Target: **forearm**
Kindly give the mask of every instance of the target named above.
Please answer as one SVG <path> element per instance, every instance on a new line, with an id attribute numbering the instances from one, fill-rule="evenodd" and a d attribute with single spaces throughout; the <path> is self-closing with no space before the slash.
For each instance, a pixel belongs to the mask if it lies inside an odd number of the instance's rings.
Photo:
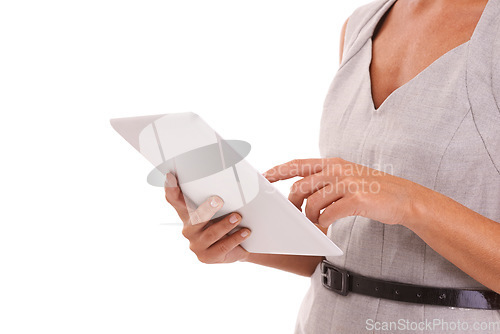
<path id="1" fill-rule="evenodd" d="M 243 261 L 283 270 L 299 275 L 309 277 L 312 275 L 316 267 L 325 257 L 319 256 L 311 256 L 291 255 L 269 254 L 250 253 Z"/>
<path id="2" fill-rule="evenodd" d="M 309 277 L 313 274 L 316 267 L 325 258 L 322 256 L 309 256 L 293 255 L 271 254 L 249 253 L 247 257 L 241 261 L 246 262 L 250 262 L 256 264 L 274 268 L 293 273 L 299 275 Z M 326 235 L 328 228 L 322 227 L 317 224 L 313 224 L 317 227 Z"/>
<path id="3" fill-rule="evenodd" d="M 439 193 L 428 190 L 420 193 L 425 196 L 417 195 L 405 225 L 416 233 L 433 249 L 480 283 L 500 294 L 500 224 L 485 217 L 449 198 Z"/>

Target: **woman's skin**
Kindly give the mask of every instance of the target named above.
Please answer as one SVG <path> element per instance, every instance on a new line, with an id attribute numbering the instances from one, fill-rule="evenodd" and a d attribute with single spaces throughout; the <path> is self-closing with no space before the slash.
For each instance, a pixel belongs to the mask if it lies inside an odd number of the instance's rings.
<path id="1" fill-rule="evenodd" d="M 378 108 L 391 92 L 409 81 L 442 55 L 470 39 L 486 4 L 488 0 L 398 0 L 379 23 L 374 33 L 372 51 L 372 61 L 370 67 L 373 100 L 375 108 Z"/>
<path id="2" fill-rule="evenodd" d="M 367 217 L 385 224 L 405 226 L 413 231 L 432 248 L 473 278 L 496 292 L 500 293 L 500 250 L 498 246 L 500 238 L 500 224 L 473 211 L 446 196 L 413 182 L 363 166 L 337 158 L 328 159 L 310 159 L 296 160 L 277 166 L 266 172 L 266 178 L 272 182 L 298 176 L 303 178 L 294 183 L 288 199 L 300 209 L 306 198 L 305 214 L 313 222 L 317 222 L 325 228 L 340 218 L 351 216 Z"/>
<path id="3" fill-rule="evenodd" d="M 249 253 L 239 245 L 246 238 L 251 237 L 251 231 L 245 228 L 228 236 L 227 233 L 234 229 L 241 221 L 241 216 L 237 213 L 230 214 L 221 219 L 210 221 L 213 216 L 223 205 L 222 200 L 218 197 L 209 198 L 197 208 L 193 209 L 191 204 L 187 204 L 174 176 L 168 172 L 165 184 L 165 195 L 167 200 L 176 210 L 183 223 L 182 235 L 190 241 L 190 248 L 197 256 L 200 261 L 206 263 L 229 263 L 237 261 L 246 261 L 279 269 L 305 276 L 311 276 L 315 267 L 324 257 L 283 255 Z M 238 219 L 232 224 L 230 220 L 233 215 Z M 242 236 L 245 231 L 248 235 Z"/>
<path id="4" fill-rule="evenodd" d="M 480 283 L 500 294 L 500 249 L 497 244 L 500 239 L 500 224 L 491 220 L 432 190 L 412 182 L 337 158 L 295 160 L 275 167 L 264 174 L 270 182 L 296 177 L 301 177 L 292 188 L 289 198 L 299 209 L 307 198 L 304 214 L 325 233 L 328 226 L 341 217 L 357 215 L 373 219 L 386 224 L 399 224 L 412 230 L 433 249 Z M 486 0 L 398 0 L 378 26 L 373 37 L 373 55 L 370 69 L 374 107 L 378 108 L 392 91 L 411 79 L 443 54 L 470 39 L 485 5 Z M 210 198 L 196 209 L 191 209 L 191 205 L 186 203 L 173 175 L 168 173 L 165 185 L 166 199 L 176 210 L 184 223 L 183 234 L 190 242 L 190 248 L 204 263 L 227 263 L 237 261 L 245 261 L 272 267 L 309 277 L 324 257 L 249 253 L 240 246 L 241 242 L 252 235 L 246 228 L 230 235 L 226 234 L 239 224 L 241 218 L 236 212 L 221 219 L 210 220 L 223 204 L 220 198 Z M 340 52 L 341 56 L 347 20 L 342 29 Z M 234 224 L 229 221 L 234 214 L 237 219 Z"/>

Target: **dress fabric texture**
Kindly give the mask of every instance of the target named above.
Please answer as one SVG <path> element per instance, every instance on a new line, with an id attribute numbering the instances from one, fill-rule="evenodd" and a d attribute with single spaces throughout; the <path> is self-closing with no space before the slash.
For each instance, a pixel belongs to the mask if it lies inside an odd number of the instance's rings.
<path id="1" fill-rule="evenodd" d="M 420 184 L 448 196 L 471 209 L 495 221 L 500 221 L 500 0 L 489 0 L 470 40 L 444 54 L 414 78 L 393 92 L 378 109 L 374 109 L 369 71 L 372 49 L 372 35 L 379 21 L 397 0 L 377 0 L 357 9 L 350 17 L 347 25 L 342 63 L 327 93 L 322 116 L 320 132 L 320 151 L 323 158 L 336 157 L 384 171 Z M 352 293 L 342 296 L 323 288 L 318 265 L 311 279 L 311 285 L 302 303 L 297 320 L 295 333 L 382 333 L 373 329 L 374 322 L 404 322 L 408 327 L 390 330 L 385 333 L 499 333 L 492 330 L 474 330 L 474 322 L 500 322 L 500 311 L 466 309 L 424 305 L 392 301 Z M 339 219 L 330 226 L 328 236 L 345 251 L 343 256 L 326 258 L 334 264 L 358 274 L 388 280 L 436 287 L 485 288 L 425 244 L 415 233 L 403 226 L 386 225 L 360 216 Z M 443 327 L 425 328 L 411 330 L 409 322 L 423 323 L 440 320 Z M 459 320 L 467 325 L 469 330 L 458 330 L 452 326 Z"/>

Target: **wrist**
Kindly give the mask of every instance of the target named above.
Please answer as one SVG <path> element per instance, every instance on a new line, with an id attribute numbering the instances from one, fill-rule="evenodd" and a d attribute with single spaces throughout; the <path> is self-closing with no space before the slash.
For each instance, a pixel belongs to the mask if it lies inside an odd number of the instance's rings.
<path id="1" fill-rule="evenodd" d="M 416 184 L 410 189 L 409 200 L 409 204 L 406 209 L 405 218 L 401 225 L 405 226 L 415 232 L 420 229 L 424 227 L 426 222 L 428 221 L 428 215 L 430 210 L 432 210 L 430 204 L 434 199 L 434 193 L 432 190 L 417 184 Z"/>
<path id="2" fill-rule="evenodd" d="M 253 262 L 251 261 L 252 255 L 254 253 L 247 252 L 237 261 L 240 262 Z"/>

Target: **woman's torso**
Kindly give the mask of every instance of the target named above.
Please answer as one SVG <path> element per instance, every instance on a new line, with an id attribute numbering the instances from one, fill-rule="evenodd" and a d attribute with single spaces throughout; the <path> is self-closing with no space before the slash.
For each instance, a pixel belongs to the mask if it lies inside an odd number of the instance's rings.
<path id="1" fill-rule="evenodd" d="M 372 57 L 372 35 L 378 23 L 396 0 L 377 0 L 355 11 L 348 22 L 342 63 L 330 87 L 325 101 L 320 132 L 320 149 L 322 157 L 337 157 L 391 173 L 418 183 L 444 194 L 490 218 L 500 222 L 500 110 L 497 103 L 496 87 L 500 87 L 500 64 L 495 57 L 500 51 L 500 43 L 496 37 L 499 28 L 500 0 L 490 0 L 479 20 L 471 39 L 449 50 L 408 81 L 394 90 L 375 109 L 370 77 L 370 65 Z M 328 236 L 344 250 L 344 256 L 327 258 L 332 263 L 362 275 L 421 285 L 463 288 L 475 288 L 481 285 L 430 248 L 415 234 L 405 227 L 387 225 L 362 217 L 347 217 L 332 224 Z M 318 267 L 312 278 L 312 285 L 303 302 L 297 325 L 297 333 L 367 333 L 368 321 L 396 321 L 400 318 L 418 322 L 435 319 L 451 322 L 461 319 L 465 321 L 483 321 L 500 322 L 500 312 L 418 305 L 384 300 L 353 294 L 344 297 L 328 291 L 321 286 Z"/>

